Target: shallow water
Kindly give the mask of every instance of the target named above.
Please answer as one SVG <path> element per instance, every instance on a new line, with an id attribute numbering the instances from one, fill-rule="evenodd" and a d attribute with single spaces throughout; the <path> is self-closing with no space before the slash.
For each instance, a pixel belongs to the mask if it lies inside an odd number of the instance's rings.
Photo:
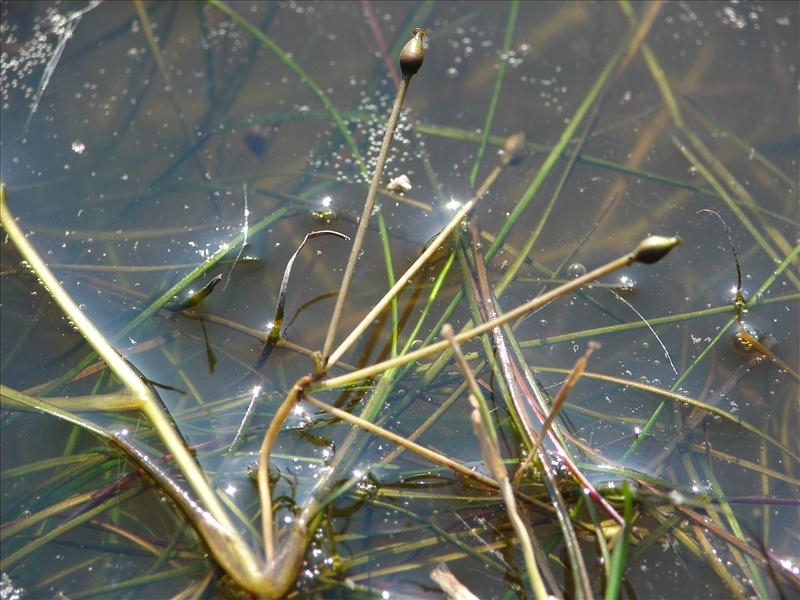
<path id="1" fill-rule="evenodd" d="M 160 56 L 156 59 L 134 4 L 41 4 L 3 3 L 2 173 L 9 209 L 69 294 L 120 353 L 151 381 L 207 475 L 242 515 L 241 534 L 258 546 L 258 494 L 250 479 L 265 427 L 292 383 L 314 367 L 308 356 L 281 346 L 253 373 L 275 309 L 284 266 L 308 231 L 326 228 L 353 235 L 395 90 L 380 48 L 393 57 L 415 24 L 428 30 L 425 63 L 412 85 L 383 182 L 407 173 L 413 188 L 402 197 L 381 194 L 337 341 L 344 337 L 388 287 L 378 222 L 383 217 L 395 275 L 402 273 L 496 164 L 503 138 L 522 130 L 530 143 L 521 164 L 506 169 L 475 209 L 479 230 L 493 237 L 530 189 L 551 150 L 617 49 L 628 47 L 629 25 L 617 4 L 522 3 L 504 49 L 510 6 L 497 3 L 231 3 L 235 10 L 266 33 L 284 55 L 272 51 L 211 6 L 161 3 L 146 6 Z M 515 328 L 528 365 L 552 396 L 592 339 L 601 343 L 558 419 L 582 468 L 598 488 L 647 475 L 662 479 L 661 491 L 726 497 L 751 549 L 766 548 L 798 569 L 797 395 L 799 277 L 797 255 L 744 317 L 779 360 L 758 360 L 734 338 L 736 267 L 725 228 L 706 208 L 723 216 L 739 256 L 745 297 L 750 300 L 798 242 L 798 5 L 789 3 L 672 3 L 663 5 L 645 41 L 678 105 L 671 109 L 641 52 L 610 79 L 488 268 L 491 283 L 499 282 L 532 232 L 544 222 L 529 258 L 497 303 L 505 310 L 628 251 L 646 234 L 681 235 L 684 244 L 658 264 L 632 266 L 532 314 Z M 442 559 L 478 597 L 503 597 L 525 570 L 497 495 L 407 451 L 384 466 L 393 443 L 367 437 L 343 478 L 353 483 L 327 509 L 297 584 L 301 593 L 348 597 L 354 586 L 366 594 L 437 595 L 428 573 Z M 162 494 L 130 477 L 131 496 L 2 567 L 11 588 L 25 588 L 29 597 L 97 595 L 110 586 L 136 585 L 134 596 L 165 597 L 200 584 L 210 598 L 227 585 L 180 512 Z M 2 512 L 5 525 L 136 472 L 92 435 L 49 417 L 2 406 Z M 90 349 L 29 272 L 5 236 L 2 260 L 2 384 L 23 391 L 58 379 L 85 360 Z M 350 245 L 332 236 L 311 240 L 295 263 L 288 290 L 284 339 L 310 350 L 321 349 Z M 302 404 L 289 418 L 273 455 L 280 520 L 305 499 L 350 429 Z M 698 548 L 670 534 L 629 560 L 626 577 L 639 598 L 676 598 L 690 580 L 697 598 L 731 594 Z M 430 383 L 413 373 L 393 389 L 379 415 L 383 426 L 407 437 L 453 392 L 463 378 L 452 363 Z M 471 466 L 482 459 L 463 393 L 418 441 Z M 194 289 L 221 273 L 223 281 L 192 315 L 162 310 L 131 328 L 146 306 L 227 245 L 228 255 L 189 287 Z M 398 302 L 401 346 L 407 341 L 445 260 L 440 259 L 414 278 Z M 387 311 L 334 375 L 390 357 L 392 317 Z M 499 424 L 502 451 L 515 465 L 523 447 L 494 376 L 486 369 L 478 375 Z M 157 458 L 165 451 L 141 415 L 85 414 L 114 432 L 126 428 L 138 447 Z M 5 560 L 80 512 L 72 505 L 2 541 Z M 464 283 L 456 260 L 417 337 L 424 339 Z M 101 371 L 38 395 L 71 396 L 117 391 L 116 382 Z M 641 540 L 675 509 L 641 490 L 636 538 Z M 563 560 L 563 544 L 552 514 L 530 510 L 538 541 Z M 708 542 L 750 596 L 751 568 L 711 532 Z M 717 405 L 724 415 L 694 421 L 688 407 L 641 384 Z M 320 400 L 359 412 L 370 391 L 319 392 Z M 626 452 L 662 398 L 666 404 L 651 436 L 636 451 Z M 319 94 L 329 99 L 364 159 L 363 172 Z M 490 126 L 491 138 L 473 175 L 500 67 L 504 69 Z M 588 533 L 582 544 L 591 577 L 603 571 Z M 472 317 L 466 300 L 449 319 L 457 329 Z M 762 591 L 774 596 L 777 583 L 761 568 Z M 563 491 L 572 502 L 581 490 L 564 474 Z M 531 478 L 526 493 L 548 500 L 542 485 Z M 561 184 L 571 151 L 580 143 L 580 155 Z M 697 156 L 708 177 L 677 148 L 681 144 Z M 561 584 L 571 576 L 550 560 Z M 241 444 L 227 461 L 221 459 L 235 439 Z M 231 243 L 246 230 L 247 248 Z M 602 454 L 581 453 L 576 440 Z M 252 421 L 241 426 L 252 399 Z M 484 353 L 473 341 L 464 351 Z M 152 574 L 159 582 L 130 580 Z"/>

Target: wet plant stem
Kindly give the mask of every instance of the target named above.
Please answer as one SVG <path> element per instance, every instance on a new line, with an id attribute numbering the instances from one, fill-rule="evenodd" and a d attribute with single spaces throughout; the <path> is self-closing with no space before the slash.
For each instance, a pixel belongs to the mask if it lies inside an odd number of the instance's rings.
<path id="1" fill-rule="evenodd" d="M 450 344 L 460 369 L 471 390 L 469 400 L 472 407 L 471 418 L 475 434 L 480 443 L 485 464 L 497 481 L 506 508 L 506 512 L 522 548 L 527 573 L 537 600 L 544 600 L 549 597 L 537 565 L 529 532 L 520 515 L 506 468 L 501 458 L 497 442 L 497 437 L 488 414 L 486 403 L 477 385 L 476 380 L 455 340 L 452 326 L 446 324 L 442 330 L 442 335 Z"/>
<path id="2" fill-rule="evenodd" d="M 537 439 L 533 447 L 529 452 L 525 460 L 518 469 L 513 480 L 515 487 L 519 487 L 523 475 L 532 462 L 545 438 L 553 422 L 558 415 L 569 393 L 585 370 L 586 365 L 588 358 L 600 345 L 590 341 L 587 350 L 574 366 L 568 377 L 562 385 L 556 398 L 553 402 L 552 406 L 545 420 L 540 427 Z"/>
<path id="3" fill-rule="evenodd" d="M 638 261 L 641 253 L 636 250 L 611 261 L 583 275 L 507 312 L 499 317 L 457 334 L 454 339 L 460 343 L 489 332 L 496 327 L 512 321 L 598 279 Z M 398 357 L 381 362 L 347 374 L 329 379 L 314 386 L 314 390 L 335 388 L 376 375 L 388 369 L 406 364 L 441 352 L 449 348 L 449 341 L 443 340 Z M 652 238 L 648 238 L 639 245 L 641 249 Z M 672 240 L 672 247 L 680 242 L 676 240 Z"/>
<path id="4" fill-rule="evenodd" d="M 258 467 L 258 487 L 262 510 L 262 533 L 266 560 L 269 565 L 274 560 L 273 521 L 272 501 L 269 484 L 268 467 L 272 447 L 283 424 L 293 408 L 300 399 L 305 388 L 313 381 L 313 377 L 309 375 L 302 378 L 294 385 L 272 419 L 262 442 Z"/>
<path id="5" fill-rule="evenodd" d="M 177 464 L 213 520 L 229 542 L 229 547 L 217 548 L 212 544 L 212 549 L 227 555 L 235 555 L 242 568 L 254 573 L 258 572 L 257 561 L 250 550 L 235 530 L 219 500 L 200 469 L 197 463 L 183 443 L 171 420 L 146 384 L 123 357 L 114 349 L 92 322 L 79 308 L 28 241 L 6 205 L 5 188 L 0 182 L 0 223 L 8 236 L 36 274 L 49 294 L 102 359 L 136 399 L 141 402 L 141 410 L 157 431 L 165 446 L 173 456 Z M 224 565 L 232 560 L 220 560 Z"/>
<path id="6" fill-rule="evenodd" d="M 377 316 L 385 309 L 419 270 L 438 249 L 474 206 L 475 200 L 473 199 L 464 204 L 461 208 L 446 226 L 412 265 L 396 282 L 388 292 L 374 306 L 345 339 L 329 356 L 325 368 L 330 369 L 374 321 Z"/>
<path id="7" fill-rule="evenodd" d="M 398 123 L 412 75 L 405 75 L 400 83 L 387 125 L 384 137 L 364 206 L 345 270 L 334 310 L 323 347 L 323 363 L 328 364 L 335 337 L 355 270 L 356 264 L 362 248 L 370 217 L 372 213 L 390 148 Z"/>

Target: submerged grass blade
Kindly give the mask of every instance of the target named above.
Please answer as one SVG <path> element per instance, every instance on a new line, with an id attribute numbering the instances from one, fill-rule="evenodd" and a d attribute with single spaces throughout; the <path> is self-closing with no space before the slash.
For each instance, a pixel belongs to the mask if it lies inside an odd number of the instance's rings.
<path id="1" fill-rule="evenodd" d="M 142 325 L 195 281 L 214 267 L 230 253 L 230 248 L 238 246 L 242 241 L 244 236 L 242 232 L 222 247 L 206 261 L 196 267 L 179 281 L 151 302 L 133 319 L 125 325 L 111 337 L 113 341 L 119 340 Z M 83 359 L 80 363 L 43 389 L 41 393 L 49 393 L 60 388 L 88 366 L 95 361 L 98 355 L 93 352 Z M 265 217 L 250 228 L 250 234 L 254 235 L 292 212 L 289 207 L 281 207 Z"/>
<path id="2" fill-rule="evenodd" d="M 709 412 L 735 424 L 784 452 L 796 460 L 800 460 L 800 456 L 760 428 L 720 408 L 679 393 L 647 384 L 631 379 L 627 379 L 594 372 L 586 371 L 583 376 L 589 378 L 605 381 L 649 392 L 658 395 L 664 396 L 685 405 L 690 405 Z M 570 374 L 570 369 L 541 366 L 536 365 L 535 369 L 547 372 Z M 666 403 L 662 401 L 658 406 L 662 411 Z"/>
<path id="3" fill-rule="evenodd" d="M 5 571 L 25 558 L 39 548 L 81 525 L 87 521 L 128 500 L 142 492 L 141 488 L 133 488 L 125 491 L 74 517 L 55 527 L 46 533 L 37 537 L 18 550 L 0 559 L 0 569 Z"/>
<path id="4" fill-rule="evenodd" d="M 681 375 L 670 388 L 670 394 L 679 388 L 688 376 L 699 364 L 731 327 L 738 321 L 735 316 L 721 327 L 714 339 L 704 348 L 693 362 Z M 800 243 L 793 250 L 766 279 L 753 296 L 748 305 L 755 305 L 774 282 L 787 268 L 792 261 L 800 254 Z M 634 453 L 649 434 L 666 406 L 665 402 L 661 402 L 651 415 L 633 443 L 626 451 L 620 460 L 624 461 Z M 764 439 L 769 438 L 769 442 L 774 443 L 788 451 L 776 441 L 750 424 L 745 425 L 740 422 L 739 424 Z M 739 421 L 723 411 L 723 416 Z M 736 310 L 735 306 L 731 306 L 731 310 Z"/>
<path id="5" fill-rule="evenodd" d="M 497 234 L 495 241 L 486 252 L 487 263 L 500 248 L 523 212 L 535 195 L 572 138 L 588 111 L 599 95 L 617 64 L 624 50 L 627 46 L 627 41 L 619 47 L 609 60 L 569 121 L 567 126 L 562 133 L 557 143 L 550 152 L 531 183 L 523 195 L 515 205 L 503 226 Z"/>
<path id="6" fill-rule="evenodd" d="M 777 263 L 786 257 L 780 257 L 738 204 L 734 202 L 730 195 L 703 163 L 686 145 L 673 135 L 671 140 L 688 161 L 706 180 L 712 186 L 767 255 Z M 683 130 L 695 149 L 704 154 L 711 153 L 700 140 L 693 133 Z M 800 289 L 800 280 L 792 271 L 787 271 L 787 277 L 796 288 Z"/>
<path id="7" fill-rule="evenodd" d="M 521 341 L 519 345 L 523 348 L 533 348 L 569 342 L 578 339 L 595 338 L 615 333 L 619 333 L 636 329 L 647 328 L 648 322 L 651 327 L 674 323 L 680 323 L 693 319 L 703 318 L 737 311 L 736 307 L 731 304 L 727 305 L 661 317 L 648 319 L 646 323 L 641 320 L 614 325 L 570 332 L 553 336 Z M 761 304 L 767 305 L 800 301 L 800 294 L 795 293 L 766 298 L 759 301 L 752 299 L 747 306 L 751 308 Z"/>
<path id="8" fill-rule="evenodd" d="M 158 432 L 162 440 L 208 512 L 211 521 L 216 521 L 215 533 L 225 538 L 227 546 L 210 545 L 221 564 L 232 565 L 231 575 L 246 578 L 259 572 L 257 561 L 238 534 L 205 477 L 172 425 L 171 416 L 165 412 L 141 378 L 111 345 L 75 303 L 27 240 L 6 205 L 5 188 L 0 183 L 0 223 L 23 257 L 27 260 L 49 294 L 120 380 L 142 404 L 141 410 Z M 114 439 L 117 444 L 129 443 L 123 437 L 117 435 Z M 134 450 L 132 446 L 125 449 L 130 452 Z M 183 489 L 178 493 L 186 495 Z M 212 526 L 206 523 L 207 529 Z"/>
<path id="9" fill-rule="evenodd" d="M 791 245 L 779 230 L 767 222 L 753 197 L 724 164 L 694 133 L 686 131 L 689 139 L 700 155 L 723 182 L 730 188 L 741 204 L 749 209 L 780 251 L 784 254 L 788 254 L 791 250 Z M 734 201 L 729 204 L 738 205 Z"/>
<path id="10" fill-rule="evenodd" d="M 243 17 L 220 0 L 206 0 L 210 5 L 231 19 L 253 36 L 262 45 L 272 52 L 314 93 L 330 115 L 362 172 L 366 170 L 362 157 L 355 142 L 339 112 L 322 89 L 290 55 L 279 46 L 268 36 Z"/>
<path id="11" fill-rule="evenodd" d="M 710 113 L 701 107 L 697 101 L 687 96 L 682 99 L 696 117 L 713 132 L 719 136 L 729 139 L 749 157 L 751 157 L 774 175 L 779 178 L 786 184 L 793 188 L 797 185 L 797 181 L 791 177 L 769 160 L 752 145 L 739 137 L 732 131 L 728 129 L 724 129 L 714 118 Z"/>
<path id="12" fill-rule="evenodd" d="M 632 493 L 628 484 L 626 483 L 623 488 L 624 499 L 624 525 L 621 529 L 611 557 L 611 563 L 609 567 L 609 574 L 603 600 L 617 600 L 621 596 L 622 584 L 627 563 L 628 548 L 631 532 L 633 516 L 633 502 Z"/>
<path id="13" fill-rule="evenodd" d="M 683 126 L 684 121 L 677 102 L 665 73 L 653 52 L 647 44 L 643 43 L 641 47 L 641 51 L 647 65 L 663 99 L 671 114 L 674 122 L 679 127 Z M 635 13 L 631 4 L 628 0 L 619 0 L 618 4 L 632 27 L 637 25 L 637 21 Z"/>
<path id="14" fill-rule="evenodd" d="M 608 160 L 596 156 L 583 153 L 577 153 L 576 162 L 643 179 L 660 183 L 672 187 L 689 190 L 702 196 L 718 198 L 717 194 L 713 191 L 702 188 L 687 182 L 649 171 Z M 480 134 L 460 128 L 419 123 L 417 127 L 418 131 L 427 135 L 460 141 L 479 142 L 481 138 Z M 526 149 L 530 153 L 549 155 L 554 147 L 531 142 L 527 142 Z M 498 136 L 489 136 L 489 143 L 495 146 L 502 147 L 506 138 Z M 565 149 L 558 160 L 567 160 L 572 157 L 573 152 Z M 773 214 L 772 216 L 792 223 L 794 222 L 782 215 Z"/>
<path id="15" fill-rule="evenodd" d="M 496 77 L 485 122 L 482 130 L 481 139 L 469 177 L 470 188 L 474 186 L 480 166 L 489 138 L 507 65 L 505 58 L 509 51 L 516 23 L 519 6 L 519 0 L 512 0 L 509 5 L 509 11 L 504 40 L 500 54 Z"/>

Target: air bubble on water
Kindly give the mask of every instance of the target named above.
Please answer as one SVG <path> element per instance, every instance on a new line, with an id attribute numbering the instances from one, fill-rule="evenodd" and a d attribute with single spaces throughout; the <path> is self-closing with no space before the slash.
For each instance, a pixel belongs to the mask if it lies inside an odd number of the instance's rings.
<path id="1" fill-rule="evenodd" d="M 619 279 L 617 284 L 615 288 L 616 292 L 622 295 L 626 295 L 630 294 L 635 291 L 636 287 L 636 281 L 627 275 L 622 275 Z"/>
<path id="2" fill-rule="evenodd" d="M 71 150 L 75 153 L 81 155 L 86 151 L 86 145 L 79 140 L 74 140 L 71 145 Z"/>
<path id="3" fill-rule="evenodd" d="M 761 342 L 763 337 L 760 331 L 748 321 L 743 321 L 740 329 L 738 329 L 734 337 L 734 345 L 736 349 L 740 351 L 749 352 L 753 350 L 753 346 L 746 335 L 740 330 L 744 329 L 749 336 L 757 342 Z"/>
<path id="4" fill-rule="evenodd" d="M 318 158 L 311 162 L 314 167 L 335 169 L 337 177 L 342 181 L 354 183 L 369 183 L 371 172 L 376 164 L 385 132 L 386 124 L 395 95 L 383 92 L 376 94 L 363 91 L 357 109 L 358 117 L 346 120 L 346 124 L 353 133 L 354 137 L 364 139 L 366 144 L 364 163 L 366 170 L 354 169 L 357 163 L 349 158 L 342 158 L 341 151 L 343 147 L 340 141 L 338 147 L 329 148 L 326 158 Z M 415 155 L 409 150 L 415 147 L 411 125 L 407 113 L 402 111 L 394 137 L 394 143 L 390 148 L 386 163 L 384 178 L 388 180 L 397 176 L 404 172 L 410 176 L 414 174 L 401 163 L 406 163 Z M 350 167 L 345 169 L 343 165 Z"/>
<path id="5" fill-rule="evenodd" d="M 567 269 L 567 277 L 574 279 L 586 274 L 587 270 L 583 264 L 579 263 L 572 263 Z"/>

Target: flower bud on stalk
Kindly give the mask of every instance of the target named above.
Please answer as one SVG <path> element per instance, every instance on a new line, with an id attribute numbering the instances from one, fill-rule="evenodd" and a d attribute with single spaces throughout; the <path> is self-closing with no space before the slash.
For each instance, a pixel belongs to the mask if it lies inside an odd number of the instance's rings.
<path id="1" fill-rule="evenodd" d="M 412 32 L 412 38 L 405 44 L 400 53 L 399 61 L 404 78 L 410 77 L 417 73 L 423 62 L 424 54 L 423 38 L 426 34 L 423 28 L 415 27 Z"/>

